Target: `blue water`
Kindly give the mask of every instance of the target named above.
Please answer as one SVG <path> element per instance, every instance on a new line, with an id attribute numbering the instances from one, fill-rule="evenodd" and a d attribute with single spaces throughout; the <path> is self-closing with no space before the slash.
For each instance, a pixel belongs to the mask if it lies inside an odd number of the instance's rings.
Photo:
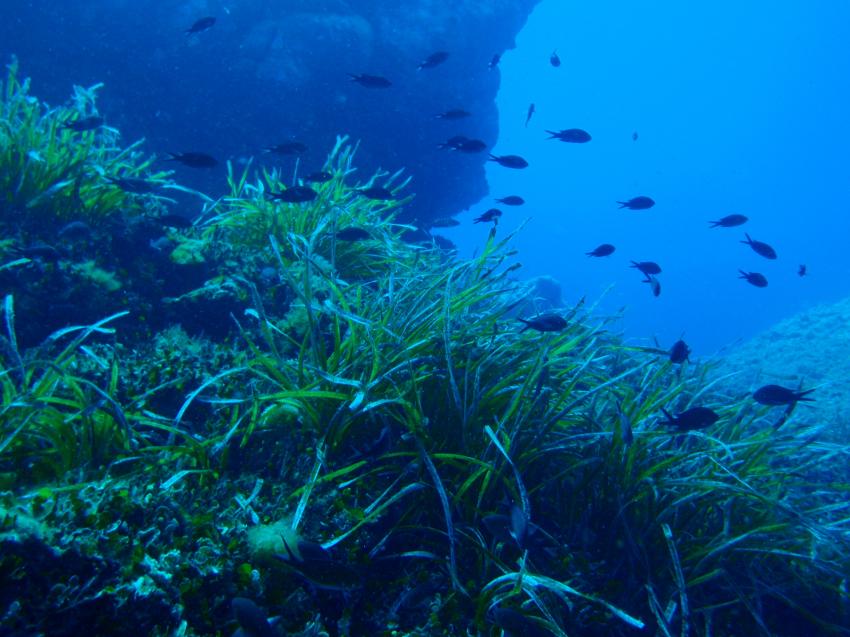
<path id="1" fill-rule="evenodd" d="M 805 308 L 850 295 L 850 269 L 846 256 L 850 178 L 845 149 L 850 148 L 850 56 L 843 41 L 850 18 L 850 4 L 837 2 L 707 3 L 543 0 L 490 77 L 498 83 L 499 132 L 474 117 L 458 126 L 384 113 L 377 95 L 351 86 L 346 71 L 386 71 L 396 82 L 404 104 L 431 112 L 463 106 L 479 115 L 493 110 L 462 81 L 469 68 L 483 68 L 493 53 L 507 46 L 506 34 L 466 33 L 461 23 L 450 27 L 464 37 L 430 32 L 427 20 L 415 16 L 399 27 L 376 23 L 377 34 L 398 46 L 399 58 L 376 59 L 354 20 L 330 40 L 323 31 L 308 32 L 283 8 L 248 2 L 168 2 L 140 10 L 130 3 L 101 1 L 78 7 L 59 2 L 0 3 L 0 56 L 19 55 L 23 75 L 33 76 L 33 94 L 54 104 L 66 101 L 73 84 L 106 83 L 98 103 L 109 124 L 122 130 L 126 142 L 145 136 L 150 152 L 203 150 L 238 163 L 258 154 L 262 146 L 299 136 L 310 144 L 305 170 L 316 170 L 339 132 L 362 141 L 357 160 L 364 176 L 378 165 L 391 170 L 407 165 L 419 205 L 439 217 L 466 206 L 455 184 L 476 175 L 478 159 L 435 150 L 435 144 L 456 131 L 495 143 L 494 153 L 526 156 L 532 166 L 519 172 L 488 164 L 490 195 L 520 194 L 529 202 L 521 208 L 504 208 L 501 236 L 529 220 L 516 240 L 524 276 L 552 275 L 561 281 L 567 304 L 584 296 L 608 316 L 626 309 L 619 327 L 631 341 L 666 345 L 683 335 L 698 354 L 708 355 Z M 441 231 L 469 254 L 481 247 L 489 229 L 470 220 L 495 204 L 490 197 L 460 215 L 462 227 Z M 207 173 L 179 170 L 177 180 L 215 195 L 223 189 L 224 168 Z M 654 299 L 629 260 L 653 260 L 663 267 L 661 296 Z M 445 46 L 453 57 L 437 74 L 417 74 L 413 68 L 425 53 Z M 546 140 L 545 131 L 577 127 L 594 136 L 588 145 Z M 199 16 L 211 13 L 220 18 L 212 32 L 188 40 L 181 32 Z M 745 232 L 776 247 L 780 259 L 768 262 L 741 243 Z M 751 221 L 741 228 L 708 230 L 708 221 L 733 213 L 745 214 Z M 619 210 L 615 201 L 648 195 L 658 203 L 649 211 Z M 760 290 L 738 279 L 738 269 L 762 272 L 771 284 Z M 606 259 L 590 259 L 584 254 L 601 243 L 613 243 L 618 250 Z M 302 90 L 301 84 L 319 74 L 323 79 L 319 95 Z M 310 107 L 310 118 L 293 120 L 287 106 Z M 441 186 L 424 188 L 415 178 L 425 171 Z M 554 48 L 563 62 L 558 69 L 548 63 Z M 523 125 L 530 102 L 537 110 L 527 128 Z M 797 277 L 800 263 L 806 263 L 810 276 Z"/>
<path id="2" fill-rule="evenodd" d="M 602 1 L 579 3 L 550 0 L 540 4 L 517 39 L 517 48 L 502 56 L 499 99 L 500 131 L 495 154 L 519 153 L 532 164 L 523 172 L 490 165 L 487 175 L 492 195 L 520 194 L 529 202 L 522 208 L 503 207 L 502 233 L 530 220 L 516 240 L 526 275 L 550 274 L 561 280 L 566 301 L 602 299 L 599 307 L 606 315 L 627 308 L 621 327 L 630 339 L 639 343 L 655 336 L 666 346 L 683 333 L 697 353 L 707 355 L 814 304 L 846 297 L 850 291 L 847 249 L 850 236 L 850 170 L 846 155 L 850 144 L 850 57 L 845 43 L 850 4 L 833 2 L 740 3 L 727 0 L 708 3 Z M 630 260 L 654 260 L 662 266 L 662 295 L 655 299 L 636 271 L 627 267 Z M 585 145 L 547 141 L 545 131 L 576 127 L 589 131 L 594 139 Z M 469 252 L 480 244 L 488 229 L 480 225 L 447 233 Z M 746 233 L 775 247 L 779 259 L 770 262 L 739 242 Z M 742 227 L 709 230 L 707 221 L 733 213 L 745 214 L 751 221 Z M 657 205 L 649 211 L 619 210 L 615 201 L 650 195 Z M 767 289 L 758 289 L 737 278 L 738 269 L 762 272 L 770 281 Z M 608 259 L 590 260 L 584 253 L 605 241 L 618 248 Z M 461 218 L 466 220 L 497 204 L 488 198 Z M 555 69 L 547 60 L 555 48 L 563 64 Z M 527 129 L 524 123 L 529 102 L 537 109 Z M 800 263 L 808 265 L 809 277 L 796 276 Z"/>

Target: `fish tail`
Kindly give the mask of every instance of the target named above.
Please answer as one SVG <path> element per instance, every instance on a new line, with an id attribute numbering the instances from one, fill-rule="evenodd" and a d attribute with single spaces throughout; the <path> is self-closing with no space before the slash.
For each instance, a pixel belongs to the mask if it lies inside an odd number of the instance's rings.
<path id="1" fill-rule="evenodd" d="M 675 424 L 675 420 L 671 414 L 664 408 L 662 406 L 661 410 L 667 419 L 670 424 Z"/>
<path id="2" fill-rule="evenodd" d="M 530 328 L 530 322 L 522 318 L 518 317 L 517 316 L 517 320 L 518 320 L 524 324 L 524 326 L 520 331 L 521 334 L 523 332 Z"/>
<path id="3" fill-rule="evenodd" d="M 738 277 L 741 279 L 748 279 L 748 273 L 747 273 L 744 271 L 739 269 L 740 276 Z"/>
<path id="4" fill-rule="evenodd" d="M 616 203 L 621 204 L 620 207 L 620 208 L 624 208 L 628 207 L 628 202 L 617 201 Z"/>
<path id="5" fill-rule="evenodd" d="M 721 225 L 719 221 L 710 221 L 709 223 L 711 228 L 719 227 Z"/>
<path id="6" fill-rule="evenodd" d="M 814 391 L 814 388 L 807 390 L 803 391 L 795 392 L 795 401 L 814 401 L 813 397 L 812 399 L 807 395 Z"/>
<path id="7" fill-rule="evenodd" d="M 752 240 L 749 236 L 748 233 L 745 233 L 746 240 L 745 241 L 741 241 L 741 243 L 750 244 L 752 244 Z"/>

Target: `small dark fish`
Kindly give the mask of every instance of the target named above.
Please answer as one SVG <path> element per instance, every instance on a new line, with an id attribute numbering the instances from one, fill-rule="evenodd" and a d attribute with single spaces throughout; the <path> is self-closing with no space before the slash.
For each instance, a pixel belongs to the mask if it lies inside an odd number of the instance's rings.
<path id="1" fill-rule="evenodd" d="M 254 602 L 250 599 L 239 597 L 235 597 L 231 602 L 231 606 L 234 616 L 245 636 L 252 637 L 277 637 L 279 632 L 269 623 L 266 612 Z"/>
<path id="2" fill-rule="evenodd" d="M 23 257 L 33 260 L 37 259 L 54 263 L 60 260 L 61 256 L 60 252 L 52 246 L 43 242 L 39 241 L 24 247 L 18 248 L 14 250 L 16 256 Z"/>
<path id="3" fill-rule="evenodd" d="M 490 153 L 489 161 L 493 161 L 507 168 L 518 169 L 525 169 L 529 164 L 525 159 L 517 155 L 510 155 L 496 156 Z"/>
<path id="4" fill-rule="evenodd" d="M 187 166 L 195 168 L 211 168 L 216 166 L 218 162 L 215 158 L 207 154 L 198 152 L 185 152 L 183 153 L 168 153 L 172 156 L 165 161 L 177 161 Z"/>
<path id="5" fill-rule="evenodd" d="M 395 199 L 395 195 L 388 189 L 380 186 L 371 186 L 373 187 L 357 190 L 356 192 L 370 199 L 377 200 L 391 200 Z"/>
<path id="6" fill-rule="evenodd" d="M 120 178 L 108 177 L 107 179 L 114 185 L 126 192 L 133 194 L 145 194 L 150 193 L 157 189 L 158 184 L 141 178 Z"/>
<path id="7" fill-rule="evenodd" d="M 525 122 L 525 127 L 527 127 L 529 122 L 534 114 L 536 109 L 535 104 L 531 103 L 528 108 L 527 112 L 527 116 Z"/>
<path id="8" fill-rule="evenodd" d="M 502 217 L 502 211 L 496 208 L 491 208 L 478 217 L 473 220 L 474 223 L 489 222 L 497 222 L 498 218 Z"/>
<path id="9" fill-rule="evenodd" d="M 742 225 L 748 221 L 748 217 L 740 214 L 730 214 L 716 221 L 710 221 L 710 228 L 719 227 L 733 227 Z"/>
<path id="10" fill-rule="evenodd" d="M 561 315 L 553 313 L 546 313 L 530 319 L 516 318 L 526 325 L 519 332 L 523 332 L 530 328 L 542 332 L 550 332 L 561 331 L 567 326 L 567 322 Z"/>
<path id="11" fill-rule="evenodd" d="M 510 536 L 514 539 L 521 550 L 525 550 L 529 533 L 529 526 L 530 522 L 526 513 L 523 509 L 515 504 L 510 507 Z"/>
<path id="12" fill-rule="evenodd" d="M 292 186 L 279 193 L 269 192 L 268 196 L 277 201 L 281 201 L 289 203 L 304 203 L 315 200 L 318 196 L 317 192 L 308 186 Z"/>
<path id="13" fill-rule="evenodd" d="M 752 240 L 749 235 L 745 233 L 746 240 L 740 242 L 747 244 L 759 255 L 772 260 L 777 258 L 777 255 L 774 249 L 769 245 L 760 241 Z"/>
<path id="14" fill-rule="evenodd" d="M 634 131 L 632 134 L 632 139 L 633 141 L 637 141 L 639 136 L 637 131 Z"/>
<path id="15" fill-rule="evenodd" d="M 454 150 L 467 153 L 476 153 L 484 151 L 486 148 L 485 142 L 475 139 L 465 139 L 454 145 Z"/>
<path id="16" fill-rule="evenodd" d="M 554 131 L 546 130 L 545 132 L 551 136 L 547 139 L 557 139 L 563 142 L 574 143 L 585 143 L 591 141 L 592 138 L 590 134 L 582 129 L 573 128 L 575 129 L 566 129 L 559 131 Z"/>
<path id="17" fill-rule="evenodd" d="M 813 399 L 806 396 L 815 389 L 800 391 L 794 390 L 773 384 L 769 384 L 762 387 L 755 391 L 753 395 L 754 400 L 761 404 L 770 406 L 791 405 L 799 401 L 813 401 Z"/>
<path id="18" fill-rule="evenodd" d="M 335 236 L 340 240 L 353 242 L 358 241 L 367 240 L 372 238 L 371 234 L 363 228 L 355 227 L 347 227 L 338 231 Z"/>
<path id="19" fill-rule="evenodd" d="M 766 278 L 763 274 L 756 272 L 746 272 L 742 270 L 739 270 L 740 274 L 739 278 L 747 280 L 751 284 L 757 287 L 763 288 L 768 286 L 768 282 Z"/>
<path id="20" fill-rule="evenodd" d="M 96 129 L 104 125 L 104 118 L 100 116 L 94 115 L 93 116 L 83 117 L 67 122 L 62 126 L 65 128 L 77 132 L 84 132 Z"/>
<path id="21" fill-rule="evenodd" d="M 802 277 L 807 275 L 807 266 L 804 264 L 800 264 L 797 272 L 798 276 Z"/>
<path id="22" fill-rule="evenodd" d="M 632 265 L 630 267 L 638 269 L 641 273 L 647 276 L 659 274 L 663 271 L 657 263 L 648 261 L 644 262 L 639 262 L 631 261 Z"/>
<path id="23" fill-rule="evenodd" d="M 349 74 L 352 80 L 364 87 L 369 88 L 388 88 L 393 85 L 389 80 L 381 76 L 365 74 Z"/>
<path id="24" fill-rule="evenodd" d="M 660 296 L 661 290 L 661 285 L 659 281 L 656 277 L 651 275 L 647 275 L 647 278 L 642 282 L 649 283 L 653 296 L 656 297 Z"/>
<path id="25" fill-rule="evenodd" d="M 332 559 L 331 555 L 318 544 L 299 540 L 296 555 L 285 540 L 283 540 L 287 554 L 276 554 L 275 557 L 288 565 L 303 578 L 317 588 L 325 590 L 342 592 L 360 588 L 363 583 L 359 572 L 351 566 L 338 560 Z"/>
<path id="26" fill-rule="evenodd" d="M 691 351 L 687 344 L 682 340 L 680 339 L 673 344 L 669 353 L 669 358 L 672 363 L 676 364 L 680 364 L 685 361 L 689 361 L 689 355 Z"/>
<path id="27" fill-rule="evenodd" d="M 603 257 L 608 256 L 614 253 L 616 248 L 610 244 L 602 244 L 597 247 L 591 251 L 586 253 L 587 256 L 594 257 Z"/>
<path id="28" fill-rule="evenodd" d="M 187 35 L 200 33 L 210 29 L 216 22 L 216 17 L 211 16 L 207 16 L 196 21 L 190 28 L 185 31 Z"/>
<path id="29" fill-rule="evenodd" d="M 80 220 L 67 223 L 58 230 L 57 236 L 72 240 L 86 238 L 91 235 L 91 229 L 89 225 Z"/>
<path id="30" fill-rule="evenodd" d="M 655 204 L 654 200 L 646 196 L 638 196 L 624 202 L 620 201 L 615 202 L 621 204 L 619 208 L 627 208 L 633 210 L 641 210 L 648 209 L 654 206 Z"/>
<path id="31" fill-rule="evenodd" d="M 501 55 L 502 54 L 494 54 L 490 61 L 487 68 L 491 70 L 497 67 L 500 61 Z"/>
<path id="32" fill-rule="evenodd" d="M 622 408 L 622 404 L 620 401 L 617 405 L 617 412 L 623 444 L 627 447 L 633 443 L 634 439 L 634 435 L 631 420 L 625 413 Z"/>
<path id="33" fill-rule="evenodd" d="M 165 226 L 175 228 L 188 228 L 192 226 L 192 221 L 186 217 L 178 214 L 170 213 L 151 218 L 154 220 Z"/>
<path id="34" fill-rule="evenodd" d="M 443 228 L 454 227 L 460 225 L 459 221 L 453 218 L 447 217 L 443 217 L 434 219 L 430 222 L 430 226 L 434 228 Z"/>
<path id="35" fill-rule="evenodd" d="M 684 431 L 707 428 L 713 424 L 719 419 L 719 415 L 711 409 L 704 407 L 693 407 L 673 417 L 667 410 L 662 408 L 662 411 L 666 417 L 669 424 L 680 430 Z"/>
<path id="36" fill-rule="evenodd" d="M 554 67 L 560 67 L 561 65 L 561 61 L 558 55 L 556 50 L 552 52 L 552 53 L 549 60 L 551 65 Z"/>
<path id="37" fill-rule="evenodd" d="M 448 59 L 449 53 L 445 51 L 439 51 L 430 55 L 421 62 L 418 67 L 418 70 L 429 68 L 433 68 L 442 64 Z"/>
<path id="38" fill-rule="evenodd" d="M 471 113 L 462 109 L 453 109 L 444 112 L 435 116 L 436 119 L 453 120 L 459 120 L 471 116 Z"/>
<path id="39" fill-rule="evenodd" d="M 297 141 L 292 141 L 279 144 L 265 148 L 263 152 L 284 155 L 292 155 L 304 153 L 307 149 L 306 145 Z"/>
<path id="40" fill-rule="evenodd" d="M 310 174 L 303 178 L 305 182 L 320 183 L 324 183 L 330 181 L 335 176 L 329 172 L 316 172 Z"/>
<path id="41" fill-rule="evenodd" d="M 437 145 L 438 149 L 450 149 L 457 150 L 465 141 L 466 143 L 470 139 L 462 135 L 457 135 L 450 138 L 445 142 Z"/>
<path id="42" fill-rule="evenodd" d="M 518 206 L 522 205 L 526 202 L 521 196 L 511 195 L 506 197 L 494 200 L 505 205 L 514 206 Z"/>

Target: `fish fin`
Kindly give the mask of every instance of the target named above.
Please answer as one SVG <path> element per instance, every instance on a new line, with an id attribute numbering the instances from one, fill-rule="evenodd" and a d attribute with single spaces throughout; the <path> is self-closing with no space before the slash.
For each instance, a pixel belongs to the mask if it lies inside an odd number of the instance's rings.
<path id="1" fill-rule="evenodd" d="M 675 419 L 666 409 L 662 407 L 661 410 L 667 419 L 669 423 L 674 425 L 676 424 L 676 420 Z"/>
<path id="2" fill-rule="evenodd" d="M 628 207 L 628 202 L 617 201 L 616 203 L 621 204 L 620 207 L 620 208 L 624 208 Z"/>
<path id="3" fill-rule="evenodd" d="M 807 401 L 811 402 L 815 399 L 807 396 L 807 395 L 816 390 L 813 388 L 808 390 L 795 392 L 795 401 Z"/>

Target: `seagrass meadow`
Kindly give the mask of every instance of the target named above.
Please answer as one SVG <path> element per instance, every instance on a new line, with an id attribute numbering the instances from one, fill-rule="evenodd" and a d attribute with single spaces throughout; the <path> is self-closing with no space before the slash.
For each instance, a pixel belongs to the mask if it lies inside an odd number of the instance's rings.
<path id="1" fill-rule="evenodd" d="M 0 344 L 0 624 L 5 635 L 409 635 L 706 636 L 850 635 L 850 511 L 847 446 L 819 436 L 827 422 L 812 426 L 719 387 L 708 367 L 627 346 L 585 304 L 559 310 L 567 326 L 556 332 L 521 331 L 515 308 L 535 303 L 507 237 L 494 228 L 474 259 L 463 260 L 431 241 L 409 242 L 411 229 L 393 220 L 413 194 L 401 171 L 363 177 L 356 172 L 356 145 L 341 137 L 323 169 L 331 175 L 311 201 L 291 204 L 269 195 L 287 191 L 287 177 L 261 166 L 229 167 L 223 197 L 213 198 L 181 187 L 139 143 L 122 146 L 119 132 L 103 125 L 77 131 L 72 123 L 97 116 L 96 89 L 77 89 L 69 104 L 51 108 L 35 99 L 13 63 L 3 86 L 0 124 L 0 277 L 3 317 Z M 710 406 L 721 418 L 705 430 L 675 431 L 662 413 Z M 185 225 L 169 217 L 178 206 L 201 207 L 201 214 Z M 363 188 L 386 187 L 393 197 L 369 199 Z"/>

